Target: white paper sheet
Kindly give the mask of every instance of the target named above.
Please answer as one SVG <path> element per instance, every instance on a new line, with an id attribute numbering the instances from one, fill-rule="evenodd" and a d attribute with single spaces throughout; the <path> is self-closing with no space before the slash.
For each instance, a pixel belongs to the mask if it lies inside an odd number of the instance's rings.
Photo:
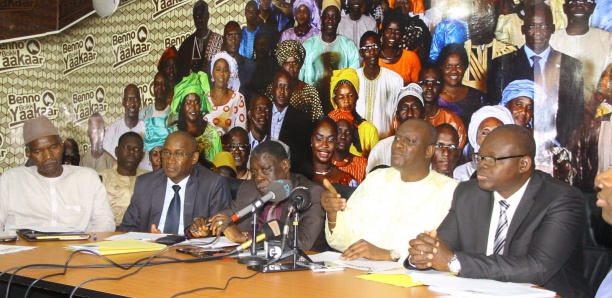
<path id="1" fill-rule="evenodd" d="M 237 243 L 230 241 L 227 237 L 223 236 L 222 235 L 217 242 L 210 244 L 205 244 L 210 242 L 216 238 L 217 237 L 212 237 L 192 239 L 176 244 L 177 245 L 184 245 L 195 246 L 203 248 L 219 248 L 235 246 L 239 245 L 239 243 Z"/>
<path id="2" fill-rule="evenodd" d="M 24 251 L 36 248 L 36 246 L 27 246 L 7 245 L 0 245 L 0 255 L 3 254 L 14 253 L 22 251 Z"/>
<path id="3" fill-rule="evenodd" d="M 111 240 L 115 241 L 117 240 L 132 239 L 136 240 L 153 241 L 166 236 L 170 234 L 159 234 L 147 233 L 133 232 L 129 232 L 127 233 L 118 235 L 114 235 L 104 239 L 107 240 Z"/>
<path id="4" fill-rule="evenodd" d="M 333 263 L 340 266 L 361 270 L 369 272 L 373 272 L 384 271 L 392 269 L 401 268 L 403 265 L 397 262 L 385 261 L 373 261 L 362 258 L 353 261 L 341 260 L 340 257 L 341 253 L 328 251 L 322 253 L 308 256 L 315 262 L 326 262 Z"/>
<path id="5" fill-rule="evenodd" d="M 428 274 L 415 272 L 410 274 L 413 280 L 417 280 L 428 286 L 430 290 L 453 295 L 455 297 L 516 297 L 527 298 L 554 297 L 556 293 L 548 290 L 533 288 L 523 285 L 515 283 L 502 282 L 485 279 L 478 279 L 464 278 L 446 275 Z"/>

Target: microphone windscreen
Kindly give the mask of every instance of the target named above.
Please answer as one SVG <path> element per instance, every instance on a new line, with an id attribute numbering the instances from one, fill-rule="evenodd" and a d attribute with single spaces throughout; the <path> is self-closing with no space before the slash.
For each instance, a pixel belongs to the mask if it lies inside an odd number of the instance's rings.
<path id="1" fill-rule="evenodd" d="M 267 222 L 261 227 L 260 232 L 265 234 L 266 236 L 266 240 L 278 240 L 282 234 L 281 229 L 281 224 L 279 220 L 274 219 Z"/>
<path id="2" fill-rule="evenodd" d="M 311 194 L 307 187 L 300 186 L 295 188 L 290 195 L 290 200 L 296 209 L 302 211 L 307 209 L 311 204 Z"/>
<path id="3" fill-rule="evenodd" d="M 274 181 L 268 185 L 265 189 L 266 194 L 267 193 L 272 192 L 275 196 L 274 198 L 269 201 L 272 202 L 280 202 L 284 200 L 289 196 L 291 192 L 292 186 L 291 182 L 289 180 L 281 179 L 283 180 L 278 180 Z"/>

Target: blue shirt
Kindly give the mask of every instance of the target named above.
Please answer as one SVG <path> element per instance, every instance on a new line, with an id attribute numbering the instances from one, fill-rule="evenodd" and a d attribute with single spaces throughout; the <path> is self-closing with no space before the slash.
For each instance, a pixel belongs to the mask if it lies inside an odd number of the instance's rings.
<path id="1" fill-rule="evenodd" d="M 239 48 L 239 54 L 249 59 L 253 59 L 254 49 L 254 41 L 257 34 L 264 30 L 260 27 L 257 27 L 255 31 L 251 32 L 247 29 L 246 25 L 242 30 L 242 37 L 241 42 Z"/>

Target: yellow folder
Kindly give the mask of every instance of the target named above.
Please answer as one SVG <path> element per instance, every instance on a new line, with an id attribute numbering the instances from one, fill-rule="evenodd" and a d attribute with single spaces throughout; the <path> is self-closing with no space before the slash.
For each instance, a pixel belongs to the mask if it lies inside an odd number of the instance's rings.
<path id="1" fill-rule="evenodd" d="M 111 255 L 118 254 L 142 252 L 157 251 L 162 249 L 166 247 L 165 245 L 151 242 L 147 242 L 138 240 L 130 239 L 124 239 L 126 240 L 108 241 L 102 241 L 89 244 L 71 245 L 66 246 L 67 249 L 72 251 L 82 249 L 96 252 L 102 255 Z"/>

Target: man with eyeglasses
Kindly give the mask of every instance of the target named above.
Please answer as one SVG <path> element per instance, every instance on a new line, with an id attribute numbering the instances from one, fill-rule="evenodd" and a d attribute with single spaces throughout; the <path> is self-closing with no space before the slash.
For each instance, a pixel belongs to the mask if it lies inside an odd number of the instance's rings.
<path id="1" fill-rule="evenodd" d="M 459 135 L 459 147 L 463 148 L 467 142 L 467 137 L 466 128 L 463 122 L 459 116 L 447 109 L 439 106 L 438 100 L 443 89 L 442 82 L 442 71 L 437 65 L 425 65 L 419 73 L 419 84 L 423 91 L 422 95 L 424 102 L 424 119 L 429 122 L 435 127 L 443 123 L 447 123 L 453 126 L 457 131 Z"/>
<path id="2" fill-rule="evenodd" d="M 453 179 L 453 172 L 461 155 L 461 151 L 459 145 L 459 136 L 456 130 L 452 125 L 445 123 L 436 126 L 436 130 L 438 139 L 435 148 L 434 154 L 432 160 L 432 170 L 449 177 Z"/>
<path id="3" fill-rule="evenodd" d="M 356 71 L 360 81 L 358 93 L 360 99 L 356 103 L 356 110 L 358 114 L 371 123 L 378 129 L 379 139 L 384 139 L 390 135 L 391 122 L 393 118 L 394 109 L 397 105 L 396 100 L 399 88 L 403 85 L 403 80 L 401 76 L 394 71 L 380 66 L 379 62 L 381 47 L 381 43 L 379 35 L 372 31 L 368 31 L 361 35 L 359 53 L 365 65 Z"/>
<path id="4" fill-rule="evenodd" d="M 563 297 L 591 297 L 583 275 L 581 246 L 584 216 L 583 196 L 579 190 L 535 169 L 534 159 L 536 148 L 532 133 L 519 125 L 504 125 L 492 131 L 485 139 L 475 160 L 478 164 L 477 179 L 460 183 L 457 187 L 449 213 L 436 231 L 422 233 L 410 241 L 409 258 L 405 266 L 415 266 L 420 269 L 431 268 L 442 271 L 448 271 L 460 277 L 493 279 L 504 282 L 531 283 L 556 292 Z"/>
<path id="5" fill-rule="evenodd" d="M 130 84 L 125 87 L 122 101 L 122 105 L 124 109 L 124 117 L 109 125 L 105 133 L 103 143 L 103 148 L 116 159 L 115 148 L 117 147 L 119 138 L 125 133 L 131 131 L 139 134 L 143 136 L 145 132 L 145 122 L 139 119 L 139 114 L 141 107 L 141 96 L 139 88 L 134 84 Z M 148 155 L 147 153 L 139 165 L 138 167 L 144 170 L 152 170 L 148 161 Z"/>
<path id="6" fill-rule="evenodd" d="M 568 18 L 568 24 L 566 28 L 555 31 L 550 40 L 551 46 L 562 51 L 564 53 L 579 60 L 583 63 L 585 95 L 585 100 L 589 101 L 592 95 L 596 90 L 598 81 L 601 74 L 612 61 L 612 33 L 596 28 L 590 27 L 589 22 L 590 18 L 594 11 L 596 4 L 594 0 L 565 0 L 563 7 L 564 12 Z"/>
<path id="7" fill-rule="evenodd" d="M 582 124 L 584 116 L 583 112 L 584 106 L 583 67 L 580 61 L 556 50 L 550 46 L 549 41 L 554 31 L 553 17 L 550 7 L 542 2 L 525 8 L 525 21 L 521 28 L 522 32 L 525 36 L 526 44 L 518 50 L 494 59 L 489 70 L 488 83 L 487 89 L 492 102 L 497 103 L 501 101 L 503 91 L 512 81 L 524 79 L 531 80 L 544 87 L 546 99 L 535 99 L 534 132 L 539 151 L 557 142 L 561 147 L 567 147 L 573 131 Z"/>
<path id="8" fill-rule="evenodd" d="M 130 202 L 134 189 L 136 178 L 141 175 L 148 172 L 137 168 L 144 155 L 144 151 L 143 138 L 138 134 L 134 132 L 127 132 L 120 137 L 118 145 L 115 150 L 117 158 L 117 162 L 112 169 L 103 170 L 98 173 L 106 189 L 109 201 L 115 219 L 115 223 L 118 227 L 122 221 L 125 212 Z"/>
<path id="9" fill-rule="evenodd" d="M 177 234 L 184 235 L 185 228 L 189 226 L 196 217 L 209 217 L 223 209 L 232 200 L 225 178 L 198 164 L 199 154 L 196 141 L 188 132 L 178 131 L 169 135 L 165 140 L 162 152 L 162 171 L 156 171 L 139 176 L 136 180 L 133 196 L 118 230 L 158 233 Z"/>
<path id="10" fill-rule="evenodd" d="M 231 153 L 234 159 L 236 167 L 236 178 L 243 180 L 247 180 L 251 179 L 251 174 L 247 166 L 249 159 L 251 148 L 247 131 L 241 127 L 234 127 L 225 134 L 222 139 L 223 150 Z"/>

